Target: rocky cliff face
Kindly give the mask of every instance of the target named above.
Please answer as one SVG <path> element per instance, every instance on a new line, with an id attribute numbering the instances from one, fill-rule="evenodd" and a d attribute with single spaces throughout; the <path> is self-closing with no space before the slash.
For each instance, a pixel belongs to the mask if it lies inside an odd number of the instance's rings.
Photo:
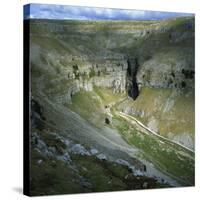
<path id="1" fill-rule="evenodd" d="M 184 48 L 178 52 L 175 51 L 176 47 L 171 51 L 173 52 L 168 51 L 162 52 L 156 55 L 151 59 L 148 59 L 150 60 L 144 62 L 140 68 L 139 68 L 137 76 L 137 81 L 140 85 L 145 86 L 159 88 L 175 88 L 179 89 L 190 88 L 190 89 L 194 88 L 194 53 L 192 49 L 189 50 Z M 185 55 L 187 51 L 188 55 Z"/>
<path id="2" fill-rule="evenodd" d="M 67 80 L 74 80 L 74 85 L 72 88 L 72 94 L 82 88 L 87 90 L 91 90 L 93 84 L 100 86 L 112 88 L 114 92 L 122 92 L 127 91 L 129 95 L 134 99 L 138 96 L 139 92 L 138 87 L 143 86 L 165 88 L 194 88 L 194 22 L 192 18 L 178 18 L 170 21 L 152 22 L 85 22 L 59 21 L 33 20 L 31 23 L 32 64 L 38 67 L 38 61 L 40 64 L 39 69 L 45 65 L 49 66 L 56 72 L 53 74 L 62 74 L 62 77 Z M 34 56 L 39 49 L 40 53 L 39 58 Z"/>

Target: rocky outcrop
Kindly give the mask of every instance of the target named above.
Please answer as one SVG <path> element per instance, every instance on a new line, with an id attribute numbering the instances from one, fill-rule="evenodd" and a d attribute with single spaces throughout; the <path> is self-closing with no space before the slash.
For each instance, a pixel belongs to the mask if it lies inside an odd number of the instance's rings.
<path id="1" fill-rule="evenodd" d="M 80 62 L 80 58 L 74 58 L 68 55 L 67 59 L 68 65 L 62 64 L 59 68 L 63 71 L 59 73 L 52 79 L 48 80 L 48 85 L 44 87 L 44 91 L 50 99 L 51 99 L 55 102 L 63 104 L 71 102 L 72 96 L 81 90 L 88 91 L 92 91 L 94 86 L 108 88 L 112 89 L 113 93 L 125 93 L 127 84 L 126 85 L 127 77 L 127 63 L 125 60 L 121 60 L 108 58 L 110 60 L 101 60 L 105 58 L 98 60 L 88 60 L 85 58 L 81 60 L 81 64 L 76 64 Z M 38 66 L 33 65 L 32 67 L 37 71 Z M 49 66 L 52 67 L 54 68 L 54 66 Z"/>
<path id="2" fill-rule="evenodd" d="M 156 55 L 151 59 L 143 63 L 139 68 L 137 75 L 137 81 L 139 85 L 144 86 L 159 88 L 166 88 L 183 89 L 188 88 L 193 89 L 194 87 L 194 62 L 193 57 L 190 56 L 194 54 L 194 53 L 192 49 L 188 50 L 189 55 L 185 54 L 184 49 L 180 52 L 175 52 L 172 54 L 168 52 L 158 53 L 160 54 Z"/>
<path id="3" fill-rule="evenodd" d="M 64 78 L 66 83 L 68 80 L 73 86 L 66 85 L 66 91 L 61 91 L 57 96 L 60 102 L 69 102 L 72 95 L 81 89 L 88 91 L 92 90 L 94 85 L 102 87 L 112 88 L 114 92 L 127 92 L 129 96 L 135 100 L 138 96 L 140 87 L 145 86 L 159 88 L 173 88 L 177 89 L 194 88 L 194 20 L 191 16 L 164 21 L 138 22 L 103 22 L 99 23 L 95 22 L 80 22 L 73 23 L 69 21 L 57 22 L 58 21 L 31 20 L 31 65 L 35 74 L 40 75 L 42 71 L 46 70 L 50 74 L 55 76 Z M 50 88 L 46 86 L 46 92 L 52 96 L 51 88 L 63 83 L 58 81 Z M 34 67 L 38 68 L 34 71 Z M 47 45 L 50 44 L 51 48 Z"/>

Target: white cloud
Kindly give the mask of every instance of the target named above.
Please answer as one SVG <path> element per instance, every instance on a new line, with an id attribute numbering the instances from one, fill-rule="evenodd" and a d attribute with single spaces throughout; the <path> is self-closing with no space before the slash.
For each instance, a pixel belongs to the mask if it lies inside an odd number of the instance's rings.
<path id="1" fill-rule="evenodd" d="M 41 18 L 62 19 L 80 19 L 101 20 L 110 20 L 108 19 L 115 20 L 139 20 L 146 19 L 144 20 L 153 19 L 160 19 L 167 18 L 175 16 L 182 16 L 187 14 L 181 13 L 177 13 L 157 12 L 153 11 L 131 10 L 115 9 L 105 8 L 94 8 L 90 7 L 72 6 L 51 5 L 41 4 L 31 4 L 31 10 L 30 17 L 33 18 Z"/>

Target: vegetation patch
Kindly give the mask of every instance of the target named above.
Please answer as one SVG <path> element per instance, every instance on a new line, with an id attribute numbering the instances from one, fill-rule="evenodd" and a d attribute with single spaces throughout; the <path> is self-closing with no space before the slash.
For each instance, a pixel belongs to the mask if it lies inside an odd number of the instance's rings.
<path id="1" fill-rule="evenodd" d="M 194 154 L 190 153 L 187 157 L 188 152 L 185 152 L 186 156 L 180 152 L 185 151 L 182 149 L 180 149 L 174 145 L 171 145 L 168 143 L 163 142 L 157 139 L 155 136 L 151 135 L 147 135 L 143 133 L 136 130 L 133 125 L 131 125 L 123 119 L 121 118 L 115 117 L 115 121 L 114 119 L 113 122 L 124 138 L 128 143 L 133 145 L 137 147 L 142 151 L 145 157 L 146 157 L 159 168 L 168 173 L 179 179 L 182 179 L 182 182 L 187 185 L 193 185 L 194 181 Z"/>

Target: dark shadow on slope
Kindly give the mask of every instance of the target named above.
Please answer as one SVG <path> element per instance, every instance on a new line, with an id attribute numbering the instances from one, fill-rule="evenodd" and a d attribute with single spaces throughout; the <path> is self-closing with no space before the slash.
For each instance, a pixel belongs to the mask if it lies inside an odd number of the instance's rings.
<path id="1" fill-rule="evenodd" d="M 127 87 L 126 85 L 128 94 L 132 99 L 133 97 L 133 100 L 137 100 L 136 99 L 139 95 L 139 90 L 136 78 L 137 73 L 139 65 L 138 63 L 138 59 L 137 58 L 133 59 L 132 58 L 128 58 L 127 61 L 127 67 L 128 65 L 127 72 Z"/>

